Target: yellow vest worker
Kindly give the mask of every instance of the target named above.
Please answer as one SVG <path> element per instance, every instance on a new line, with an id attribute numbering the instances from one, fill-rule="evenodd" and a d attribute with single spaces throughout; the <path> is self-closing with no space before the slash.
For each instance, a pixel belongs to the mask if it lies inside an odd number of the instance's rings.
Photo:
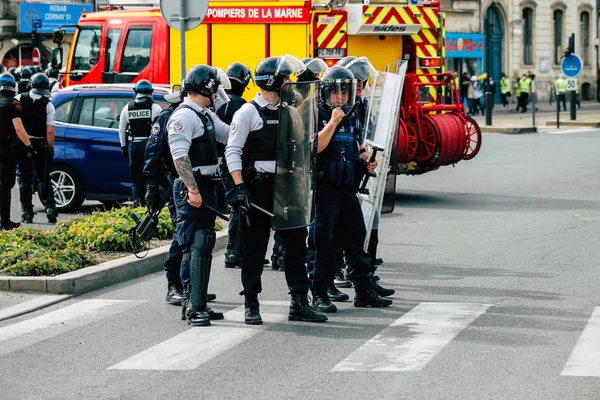
<path id="1" fill-rule="evenodd" d="M 501 93 L 510 93 L 511 90 L 510 85 L 510 81 L 507 77 L 503 77 L 500 82 L 501 88 Z"/>
<path id="2" fill-rule="evenodd" d="M 563 75 L 559 75 L 559 77 L 555 80 L 554 85 L 556 94 L 565 94 L 567 90 L 566 81 L 562 76 Z"/>

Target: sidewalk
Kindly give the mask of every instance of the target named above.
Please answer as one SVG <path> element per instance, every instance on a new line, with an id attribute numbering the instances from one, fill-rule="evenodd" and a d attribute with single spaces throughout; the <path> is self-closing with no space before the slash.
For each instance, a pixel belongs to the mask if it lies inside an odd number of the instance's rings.
<path id="1" fill-rule="evenodd" d="M 483 133 L 504 133 L 508 134 L 529 133 L 556 129 L 556 102 L 550 106 L 547 101 L 537 105 L 535 127 L 533 124 L 533 118 L 531 106 L 526 113 L 514 113 L 516 105 L 512 104 L 505 108 L 500 105 L 496 104 L 493 109 L 492 114 L 492 126 L 485 126 L 485 116 L 474 116 Z M 561 108 L 560 117 L 561 128 L 568 126 L 591 127 L 600 127 L 600 102 L 594 101 L 581 101 L 581 108 L 577 110 L 577 117 L 575 121 L 570 120 L 569 104 L 567 104 L 567 110 L 565 113 Z"/>

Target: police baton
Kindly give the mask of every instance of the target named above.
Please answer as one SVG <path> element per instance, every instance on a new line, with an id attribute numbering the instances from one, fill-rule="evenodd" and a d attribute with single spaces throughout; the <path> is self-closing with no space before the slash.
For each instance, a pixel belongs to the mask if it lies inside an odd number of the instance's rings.
<path id="1" fill-rule="evenodd" d="M 203 202 L 200 207 L 204 207 L 207 209 L 212 212 L 220 218 L 228 222 L 230 221 L 229 217 L 210 206 Z M 187 201 L 189 192 L 187 191 L 189 190 L 183 190 L 179 192 L 183 199 Z"/>
<path id="2" fill-rule="evenodd" d="M 262 213 L 272 218 L 276 216 L 275 215 L 267 210 L 263 208 L 252 202 L 249 202 L 249 205 L 253 208 Z"/>
<path id="3" fill-rule="evenodd" d="M 368 169 L 364 178 L 361 186 L 359 190 L 359 193 L 368 195 L 369 193 L 368 189 L 366 189 L 369 177 L 376 177 L 378 173 L 374 172 L 369 172 Z M 373 146 L 373 152 L 369 160 L 369 163 L 372 163 L 376 160 L 376 156 L 378 151 L 383 151 L 384 149 L 380 147 L 376 146 Z"/>
<path id="4" fill-rule="evenodd" d="M 361 104 L 362 103 L 358 101 L 353 104 L 353 105 L 350 110 L 346 114 L 338 124 L 335 130 L 333 135 L 337 134 L 341 128 L 345 125 L 348 119 L 353 113 L 357 111 Z"/>

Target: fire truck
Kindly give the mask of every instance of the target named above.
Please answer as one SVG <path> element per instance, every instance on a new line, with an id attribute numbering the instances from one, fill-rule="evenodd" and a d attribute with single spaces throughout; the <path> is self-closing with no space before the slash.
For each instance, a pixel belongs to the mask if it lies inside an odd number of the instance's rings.
<path id="1" fill-rule="evenodd" d="M 408 71 L 405 84 L 401 118 L 396 143 L 398 148 L 392 170 L 396 174 L 416 175 L 475 156 L 481 143 L 481 134 L 476 123 L 466 116 L 458 95 L 455 80 L 443 73 L 445 21 L 439 2 L 427 0 L 387 0 L 385 5 L 376 0 L 279 1 L 275 0 L 251 1 L 233 1 L 211 0 L 207 14 L 200 26 L 186 33 L 186 70 L 197 64 L 208 64 L 225 69 L 231 62 L 242 62 L 252 69 L 265 57 L 292 54 L 297 57 L 320 57 L 331 66 L 344 56 L 366 56 L 379 71 L 396 60 L 408 60 Z M 132 83 L 144 78 L 155 84 L 180 84 L 180 33 L 165 22 L 158 8 L 120 10 L 110 5 L 103 11 L 83 14 L 77 24 L 72 45 L 64 66 L 60 45 L 53 53 L 53 65 L 65 70 L 63 85 L 109 83 Z M 53 40 L 59 44 L 64 41 L 65 31 L 57 30 Z"/>

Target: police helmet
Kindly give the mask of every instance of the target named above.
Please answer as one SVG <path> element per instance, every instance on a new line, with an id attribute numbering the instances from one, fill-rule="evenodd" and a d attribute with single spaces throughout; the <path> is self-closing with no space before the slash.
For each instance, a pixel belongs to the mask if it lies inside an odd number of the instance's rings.
<path id="1" fill-rule="evenodd" d="M 349 56 L 341 59 L 337 64 L 339 66 L 343 66 L 349 69 L 354 75 L 357 80 L 362 82 L 366 81 L 374 75 L 376 71 L 375 69 L 366 57 L 357 57 Z"/>
<path id="2" fill-rule="evenodd" d="M 300 61 L 302 61 L 306 67 L 306 70 L 297 77 L 299 82 L 319 80 L 321 74 L 325 72 L 328 68 L 327 64 L 322 59 L 318 58 L 304 58 Z"/>
<path id="3" fill-rule="evenodd" d="M 49 78 L 53 78 L 58 79 L 59 75 L 59 71 L 56 68 L 50 67 L 46 70 L 46 74 Z"/>
<path id="4" fill-rule="evenodd" d="M 188 72 L 184 80 L 183 87 L 185 93 L 192 92 L 207 97 L 212 98 L 212 95 L 218 92 L 222 84 L 227 89 L 231 88 L 231 82 L 225 73 L 221 69 L 203 64 L 192 67 Z"/>
<path id="5" fill-rule="evenodd" d="M 225 72 L 228 78 L 233 82 L 237 82 L 246 87 L 249 83 L 252 77 L 251 70 L 247 66 L 243 64 L 238 62 L 234 62 L 228 66 Z"/>
<path id="6" fill-rule="evenodd" d="M 21 73 L 22 67 L 18 66 L 20 67 L 15 68 L 12 74 L 15 79 L 17 83 L 18 82 L 21 80 Z"/>
<path id="7" fill-rule="evenodd" d="M 340 107 L 346 111 L 355 103 L 356 89 L 357 81 L 352 73 L 348 68 L 336 66 L 327 70 L 323 75 L 321 79 L 321 99 L 332 108 Z"/>
<path id="8" fill-rule="evenodd" d="M 142 79 L 135 84 L 134 89 L 135 96 L 134 99 L 135 102 L 140 103 L 152 99 L 152 94 L 154 90 L 151 83 L 147 79 Z"/>
<path id="9" fill-rule="evenodd" d="M 16 81 L 14 77 L 11 73 L 7 72 L 3 72 L 5 73 L 0 74 L 0 92 L 10 92 L 11 94 L 15 94 L 16 92 Z"/>
<path id="10" fill-rule="evenodd" d="M 34 73 L 31 67 L 27 66 L 25 67 L 23 67 L 21 71 L 21 80 L 30 80 L 32 76 Z"/>
<path id="11" fill-rule="evenodd" d="M 274 57 L 269 57 L 263 60 L 257 65 L 254 79 L 257 86 L 263 90 L 268 91 L 279 92 L 288 77 L 293 74 L 299 75 L 306 70 L 306 66 L 298 59 L 290 55 L 284 55 L 286 56 Z"/>
<path id="12" fill-rule="evenodd" d="M 43 73 L 37 73 L 32 76 L 31 81 L 31 92 L 39 95 L 46 96 L 50 96 L 50 85 L 48 77 Z"/>

